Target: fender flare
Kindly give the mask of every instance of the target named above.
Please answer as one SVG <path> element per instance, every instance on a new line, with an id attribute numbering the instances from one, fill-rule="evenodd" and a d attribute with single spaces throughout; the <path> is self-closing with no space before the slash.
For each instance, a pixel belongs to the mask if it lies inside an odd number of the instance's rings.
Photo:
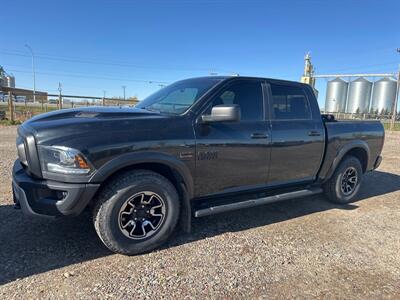
<path id="1" fill-rule="evenodd" d="M 99 168 L 93 175 L 90 179 L 90 183 L 99 183 L 103 182 L 110 176 L 121 169 L 143 163 L 157 163 L 165 165 L 169 167 L 181 177 L 185 185 L 189 199 L 193 197 L 194 188 L 194 184 L 193 179 L 191 173 L 189 169 L 183 162 L 179 160 L 175 157 L 164 153 L 154 152 L 136 152 L 121 155 L 109 161 Z"/>
<path id="2" fill-rule="evenodd" d="M 370 156 L 370 150 L 368 144 L 364 141 L 360 140 L 356 140 L 348 143 L 342 146 L 338 152 L 326 174 L 324 182 L 330 179 L 345 155 L 350 151 L 353 149 L 360 148 L 364 150 L 367 154 L 367 168 L 366 168 L 368 171 L 368 167 Z"/>

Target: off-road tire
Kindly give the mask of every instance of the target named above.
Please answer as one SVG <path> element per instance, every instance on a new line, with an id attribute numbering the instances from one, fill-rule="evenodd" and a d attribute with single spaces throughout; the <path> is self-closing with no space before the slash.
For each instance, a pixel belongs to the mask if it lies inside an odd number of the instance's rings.
<path id="1" fill-rule="evenodd" d="M 179 218 L 180 206 L 179 196 L 174 186 L 169 180 L 157 173 L 147 170 L 135 170 L 123 173 L 105 185 L 99 193 L 95 200 L 93 211 L 93 221 L 95 229 L 98 235 L 107 248 L 114 252 L 126 255 L 134 255 L 150 251 L 160 246 L 170 237 L 176 226 Z M 120 225 L 120 211 L 130 197 L 145 191 L 149 191 L 157 194 L 162 198 L 165 206 L 165 215 L 163 221 L 157 231 L 152 235 L 147 238 L 137 240 L 127 237 Z"/>
<path id="2" fill-rule="evenodd" d="M 357 195 L 362 181 L 363 173 L 362 167 L 360 161 L 356 157 L 352 156 L 346 156 L 341 162 L 332 176 L 324 185 L 324 190 L 326 195 L 330 201 L 335 203 L 342 204 L 346 204 L 352 202 Z M 357 181 L 353 188 L 349 191 L 347 193 L 343 191 L 342 186 L 345 174 L 350 171 L 355 171 L 357 177 Z"/>

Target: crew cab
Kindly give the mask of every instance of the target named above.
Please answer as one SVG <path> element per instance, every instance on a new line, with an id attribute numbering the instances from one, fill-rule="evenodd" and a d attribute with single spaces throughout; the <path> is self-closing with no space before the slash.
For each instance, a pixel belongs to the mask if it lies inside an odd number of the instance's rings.
<path id="1" fill-rule="evenodd" d="M 133 107 L 92 107 L 60 110 L 39 115 L 23 123 L 18 129 L 17 146 L 18 157 L 13 167 L 13 188 L 15 205 L 28 215 L 54 217 L 79 215 L 86 209 L 92 209 L 94 227 L 103 243 L 114 252 L 132 255 L 155 249 L 168 239 L 179 223 L 183 230 L 189 231 L 192 218 L 284 200 L 324 193 L 333 202 L 344 204 L 354 200 L 359 190 L 363 175 L 379 166 L 384 139 L 384 130 L 380 121 L 338 121 L 329 115 L 321 115 L 313 89 L 302 83 L 263 78 L 211 76 L 178 81 L 158 91 Z"/>

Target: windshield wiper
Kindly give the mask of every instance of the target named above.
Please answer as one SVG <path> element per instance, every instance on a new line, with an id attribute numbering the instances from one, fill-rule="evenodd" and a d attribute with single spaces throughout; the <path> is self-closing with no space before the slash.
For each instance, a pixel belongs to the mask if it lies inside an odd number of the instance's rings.
<path id="1" fill-rule="evenodd" d="M 162 113 L 160 112 L 162 111 L 158 110 L 148 107 L 145 107 L 141 108 L 152 112 Z"/>

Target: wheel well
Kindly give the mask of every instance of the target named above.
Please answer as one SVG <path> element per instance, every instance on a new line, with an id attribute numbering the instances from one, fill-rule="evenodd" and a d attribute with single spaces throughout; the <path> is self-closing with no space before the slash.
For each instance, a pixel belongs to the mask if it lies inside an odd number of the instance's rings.
<path id="1" fill-rule="evenodd" d="M 185 184 L 183 179 L 179 173 L 167 165 L 159 163 L 140 163 L 136 164 L 122 168 L 118 170 L 109 176 L 101 185 L 103 186 L 112 180 L 116 177 L 125 172 L 135 170 L 149 170 L 159 174 L 163 176 L 169 180 L 174 186 L 178 192 L 179 196 L 182 197 L 182 192 L 181 183 Z"/>
<path id="2" fill-rule="evenodd" d="M 357 147 L 359 148 L 354 148 L 347 152 L 346 155 L 349 156 L 353 156 L 357 158 L 360 162 L 362 166 L 363 172 L 365 173 L 367 169 L 368 161 L 368 155 L 365 149 L 361 148 Z"/>

